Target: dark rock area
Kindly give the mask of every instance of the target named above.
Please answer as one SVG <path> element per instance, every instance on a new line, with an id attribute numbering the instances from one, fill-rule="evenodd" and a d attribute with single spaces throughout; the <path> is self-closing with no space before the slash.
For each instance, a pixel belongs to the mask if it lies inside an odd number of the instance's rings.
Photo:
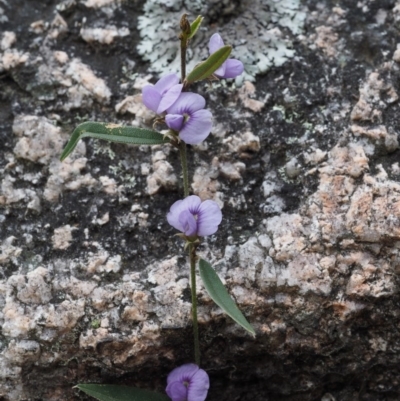
<path id="1" fill-rule="evenodd" d="M 400 169 L 398 137 L 400 130 L 400 0 L 266 0 L 229 2 L 225 1 L 45 0 L 0 0 L 0 401 L 89 400 L 72 386 L 87 382 L 129 385 L 163 391 L 168 373 L 178 365 L 193 361 L 188 262 L 181 243 L 165 219 L 170 205 L 182 196 L 179 153 L 169 146 L 136 147 L 85 139 L 63 164 L 58 158 L 74 127 L 87 120 L 151 127 L 154 115 L 141 104 L 141 87 L 158 79 L 177 60 L 172 48 L 153 39 L 154 32 L 168 40 L 178 26 L 176 16 L 188 11 L 190 19 L 200 13 L 206 17 L 190 61 L 205 55 L 208 37 L 218 30 L 234 48 L 234 55 L 247 65 L 243 80 L 197 84 L 193 89 L 205 97 L 214 118 L 213 132 L 201 146 L 188 147 L 193 192 L 204 199 L 213 199 L 221 205 L 224 219 L 217 234 L 204 239 L 198 253 L 211 262 L 257 333 L 255 340 L 238 327 L 214 305 L 201 285 L 198 289 L 202 364 L 212 380 L 208 400 L 333 401 L 395 401 L 400 399 Z M 239 27 L 248 36 L 241 44 Z"/>

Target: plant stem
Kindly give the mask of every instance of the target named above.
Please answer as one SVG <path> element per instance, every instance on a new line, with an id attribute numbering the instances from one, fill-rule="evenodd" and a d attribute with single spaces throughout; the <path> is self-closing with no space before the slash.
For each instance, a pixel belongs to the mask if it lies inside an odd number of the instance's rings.
<path id="1" fill-rule="evenodd" d="M 187 19 L 187 14 L 183 14 L 181 18 L 180 23 L 181 32 L 179 36 L 180 41 L 181 57 L 181 83 L 183 83 L 185 79 L 186 75 L 186 55 L 188 40 L 188 33 L 189 35 L 191 30 L 189 21 Z"/>
<path id="2" fill-rule="evenodd" d="M 184 190 L 184 198 L 185 198 L 190 195 L 189 194 L 189 183 L 188 172 L 187 157 L 186 146 L 185 142 L 181 141 L 179 145 L 181 163 L 182 167 L 183 180 Z"/>
<path id="3" fill-rule="evenodd" d="M 191 286 L 192 308 L 193 334 L 194 332 L 194 347 L 195 363 L 200 367 L 200 354 L 199 335 L 197 315 L 197 306 L 196 283 L 196 245 L 190 242 L 189 248 L 190 266 Z"/>
<path id="4" fill-rule="evenodd" d="M 187 42 L 186 38 L 182 38 L 180 47 L 181 49 L 181 83 L 183 83 L 185 79 L 186 75 L 186 56 L 187 46 Z"/>
<path id="5" fill-rule="evenodd" d="M 194 352 L 195 362 L 199 367 L 200 363 L 200 352 L 199 335 L 197 313 L 196 269 L 196 244 L 190 242 L 189 247 L 190 271 L 191 290 L 192 310 L 193 331 L 194 337 Z M 188 42 L 188 35 L 190 35 L 191 28 L 187 19 L 187 15 L 183 14 L 180 22 L 181 32 L 180 36 L 181 62 L 181 83 L 184 83 L 186 75 L 186 54 Z M 187 153 L 185 141 L 181 141 L 179 144 L 180 156 L 183 176 L 184 194 L 184 198 L 189 197 L 189 180 L 188 176 Z"/>

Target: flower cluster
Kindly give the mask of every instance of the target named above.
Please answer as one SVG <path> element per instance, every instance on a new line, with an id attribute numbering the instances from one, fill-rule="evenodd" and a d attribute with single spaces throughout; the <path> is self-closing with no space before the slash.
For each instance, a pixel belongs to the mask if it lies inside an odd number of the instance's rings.
<path id="1" fill-rule="evenodd" d="M 194 145 L 200 143 L 207 138 L 211 131 L 212 125 L 212 115 L 210 111 L 204 109 L 205 105 L 205 99 L 200 95 L 190 92 L 182 92 L 184 85 L 179 83 L 179 79 L 177 75 L 172 73 L 163 77 L 154 85 L 148 85 L 143 88 L 142 95 L 142 100 L 146 107 L 158 114 L 166 113 L 165 118 L 165 122 L 170 129 L 179 134 L 179 138 L 188 144 Z M 227 59 L 213 74 L 220 78 L 233 78 L 239 75 L 243 72 L 243 65 L 239 60 L 233 59 Z M 224 42 L 219 34 L 214 34 L 211 38 L 209 44 L 209 49 L 211 54 L 224 46 Z"/>
<path id="2" fill-rule="evenodd" d="M 166 391 L 169 397 L 174 401 L 203 401 L 206 399 L 209 387 L 209 378 L 206 372 L 194 364 L 185 364 L 173 370 L 169 375 L 167 379 L 167 384 Z"/>
<path id="3" fill-rule="evenodd" d="M 183 85 L 178 83 L 180 78 L 175 74 L 169 74 L 158 81 L 154 86 L 148 85 L 143 88 L 142 97 L 143 103 L 151 110 L 159 114 L 166 112 L 165 121 L 168 127 L 179 134 L 180 139 L 189 144 L 198 144 L 204 140 L 211 132 L 212 122 L 212 115 L 210 111 L 204 109 L 205 105 L 205 99 L 200 95 L 189 92 L 182 92 Z"/>

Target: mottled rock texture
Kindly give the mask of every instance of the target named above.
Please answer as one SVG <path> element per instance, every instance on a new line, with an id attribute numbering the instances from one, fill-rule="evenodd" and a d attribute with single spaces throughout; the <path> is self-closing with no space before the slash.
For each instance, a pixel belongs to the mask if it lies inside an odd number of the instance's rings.
<path id="1" fill-rule="evenodd" d="M 186 1 L 84 0 L 0 0 L 0 399 L 6 401 L 71 401 L 89 399 L 72 387 L 79 382 L 114 383 L 163 390 L 168 372 L 175 366 L 192 360 L 188 267 L 182 244 L 166 221 L 167 208 L 182 195 L 178 154 L 172 147 L 128 147 L 91 140 L 82 141 L 72 155 L 61 164 L 58 157 L 73 128 L 82 121 L 94 120 L 150 127 L 154 116 L 140 104 L 141 88 L 176 63 L 175 44 L 164 41 L 177 31 L 175 18 L 185 11 L 205 14 L 205 24 L 198 37 L 206 39 L 213 32 L 220 32 L 247 66 L 243 81 L 196 85 L 214 116 L 213 132 L 204 144 L 189 149 L 193 193 L 220 203 L 224 217 L 219 233 L 204 240 L 198 252 L 213 264 L 258 334 L 254 340 L 215 307 L 200 283 L 198 288 L 202 363 L 211 376 L 209 400 L 332 401 L 394 401 L 400 399 L 400 152 L 399 147 L 400 39 L 400 0 L 384 0 Z M 190 61 L 207 54 L 205 41 L 198 50 L 190 53 Z"/>

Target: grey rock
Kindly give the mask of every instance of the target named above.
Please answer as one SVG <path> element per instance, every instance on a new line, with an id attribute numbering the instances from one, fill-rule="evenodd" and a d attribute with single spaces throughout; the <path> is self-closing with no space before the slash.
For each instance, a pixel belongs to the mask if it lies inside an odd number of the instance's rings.
<path id="1" fill-rule="evenodd" d="M 72 387 L 81 382 L 116 383 L 164 391 L 167 373 L 176 366 L 192 360 L 188 266 L 182 243 L 165 221 L 170 204 L 182 198 L 178 153 L 171 147 L 122 146 L 93 140 L 82 140 L 71 156 L 61 163 L 58 156 L 74 127 L 87 120 L 151 127 L 153 115 L 141 105 L 141 89 L 161 73 L 177 67 L 176 28 L 181 12 L 205 13 L 205 21 L 189 55 L 191 66 L 207 55 L 208 36 L 217 30 L 247 67 L 243 80 L 197 85 L 214 117 L 213 132 L 204 144 L 188 148 L 192 193 L 220 204 L 224 217 L 218 234 L 203 239 L 198 255 L 209 260 L 258 334 L 254 340 L 212 303 L 199 279 L 198 290 L 202 364 L 211 376 L 210 400 L 361 400 L 394 401 L 399 399 L 399 308 L 400 236 L 399 97 L 398 28 L 400 5 L 398 1 L 219 1 L 131 1 L 105 0 L 30 2 L 16 0 L 14 4 L 0 0 L 0 267 L 0 398 L 7 400 L 76 400 L 85 398 Z"/>

